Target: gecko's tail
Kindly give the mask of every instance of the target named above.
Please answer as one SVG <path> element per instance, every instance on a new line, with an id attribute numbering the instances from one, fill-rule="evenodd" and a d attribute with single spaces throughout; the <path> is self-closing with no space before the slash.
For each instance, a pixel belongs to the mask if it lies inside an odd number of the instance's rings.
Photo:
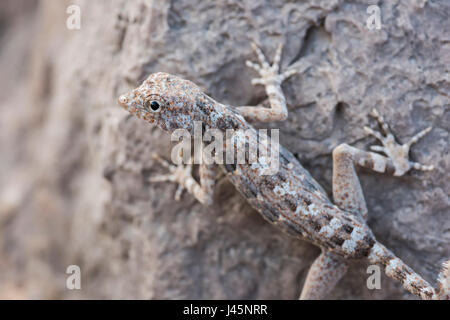
<path id="1" fill-rule="evenodd" d="M 434 299 L 435 300 L 446 300 L 450 299 L 450 260 L 443 264 L 443 268 L 438 279 L 438 289 L 434 288 L 426 281 L 409 267 L 389 250 L 381 244 L 377 242 L 372 248 L 368 257 L 370 262 L 376 264 L 382 264 L 385 268 L 385 272 L 387 276 L 393 279 L 398 280 L 407 291 L 426 300 Z"/>

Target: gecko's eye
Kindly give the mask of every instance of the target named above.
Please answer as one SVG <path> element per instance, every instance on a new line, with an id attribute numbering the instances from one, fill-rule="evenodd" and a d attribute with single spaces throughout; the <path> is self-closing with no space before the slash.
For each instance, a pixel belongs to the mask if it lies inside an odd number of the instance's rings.
<path id="1" fill-rule="evenodd" d="M 155 100 L 150 100 L 146 102 L 146 107 L 154 112 L 159 112 L 161 108 L 161 103 L 159 101 Z"/>

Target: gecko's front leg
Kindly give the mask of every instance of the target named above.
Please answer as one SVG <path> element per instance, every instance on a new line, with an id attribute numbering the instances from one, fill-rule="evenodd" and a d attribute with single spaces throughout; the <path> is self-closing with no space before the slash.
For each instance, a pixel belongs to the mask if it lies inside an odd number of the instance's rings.
<path id="1" fill-rule="evenodd" d="M 192 165 L 190 164 L 182 165 L 184 164 L 175 165 L 171 164 L 167 161 L 161 158 L 159 155 L 155 154 L 154 159 L 156 160 L 169 170 L 169 174 L 161 175 L 152 177 L 148 180 L 151 182 L 161 182 L 166 181 L 178 183 L 178 188 L 175 194 L 175 200 L 179 200 L 184 189 L 185 189 L 197 199 L 201 203 L 208 206 L 212 205 L 215 182 L 215 165 L 202 163 L 200 166 L 199 174 L 200 178 L 200 184 L 192 177 Z"/>
<path id="2" fill-rule="evenodd" d="M 252 42 L 252 46 L 257 55 L 259 61 L 259 65 L 250 61 L 246 62 L 247 66 L 255 70 L 259 73 L 260 77 L 252 80 L 252 84 L 256 85 L 259 84 L 264 85 L 269 99 L 270 108 L 266 108 L 262 106 L 242 106 L 237 108 L 240 113 L 248 120 L 252 120 L 262 122 L 280 121 L 287 119 L 288 111 L 286 105 L 286 100 L 281 88 L 282 81 L 300 71 L 294 69 L 290 69 L 280 74 L 280 64 L 282 49 L 281 43 L 278 47 L 275 55 L 273 64 L 269 65 L 261 50 Z"/>

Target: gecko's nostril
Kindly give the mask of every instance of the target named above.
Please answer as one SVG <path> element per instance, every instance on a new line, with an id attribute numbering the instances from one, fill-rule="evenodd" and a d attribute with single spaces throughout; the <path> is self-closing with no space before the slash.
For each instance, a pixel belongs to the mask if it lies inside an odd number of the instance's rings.
<path id="1" fill-rule="evenodd" d="M 125 95 L 121 95 L 118 100 L 118 103 L 123 107 L 127 107 L 128 100 L 126 96 Z"/>

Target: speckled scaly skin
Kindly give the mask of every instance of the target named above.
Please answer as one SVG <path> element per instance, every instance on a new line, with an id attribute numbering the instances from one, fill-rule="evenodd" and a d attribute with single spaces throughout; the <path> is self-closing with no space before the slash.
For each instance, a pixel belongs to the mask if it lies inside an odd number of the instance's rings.
<path id="1" fill-rule="evenodd" d="M 367 210 L 359 182 L 354 171 L 354 165 L 364 166 L 375 171 L 401 175 L 410 169 L 431 170 L 432 166 L 426 166 L 411 162 L 407 158 L 410 145 L 430 130 L 424 130 L 405 145 L 398 145 L 379 114 L 373 111 L 387 137 L 369 128 L 365 130 L 379 139 L 385 147 L 377 146 L 372 149 L 385 152 L 389 157 L 371 152 L 366 152 L 344 144 L 337 147 L 333 153 L 334 168 L 333 185 L 334 203 L 330 201 L 322 188 L 287 149 L 279 145 L 279 169 L 275 174 L 263 175 L 258 165 L 247 163 L 241 164 L 235 163 L 222 165 L 228 178 L 247 200 L 265 219 L 294 237 L 312 242 L 322 249 L 322 253 L 310 270 L 300 298 L 305 299 L 323 298 L 346 272 L 348 260 L 365 258 L 374 263 L 382 264 L 388 276 L 401 282 L 406 290 L 424 299 L 444 299 L 448 293 L 436 290 L 375 239 L 365 220 Z M 252 107 L 233 107 L 222 104 L 209 97 L 190 81 L 162 72 L 152 74 L 137 88 L 119 98 L 119 104 L 128 111 L 170 133 L 177 129 L 186 129 L 193 135 L 194 121 L 201 121 L 204 131 L 211 129 L 225 130 L 230 129 L 246 130 L 246 142 L 258 144 L 258 132 L 245 120 L 269 121 L 286 119 L 287 115 L 286 103 L 281 87 L 283 80 L 297 72 L 293 69 L 279 75 L 279 63 L 281 55 L 281 47 L 279 47 L 272 67 L 268 64 L 258 48 L 254 47 L 260 61 L 260 65 L 248 62 L 248 66 L 259 72 L 261 78 L 253 80 L 253 84 L 264 84 L 272 108 Z M 212 192 L 214 185 L 214 165 L 201 165 L 200 184 L 191 177 L 191 165 L 175 166 L 162 161 L 171 174 L 153 178 L 152 181 L 173 181 L 185 188 L 201 202 L 207 205 L 212 203 Z M 227 138 L 224 142 L 224 150 L 231 141 Z M 241 139 L 235 136 L 231 139 Z"/>

